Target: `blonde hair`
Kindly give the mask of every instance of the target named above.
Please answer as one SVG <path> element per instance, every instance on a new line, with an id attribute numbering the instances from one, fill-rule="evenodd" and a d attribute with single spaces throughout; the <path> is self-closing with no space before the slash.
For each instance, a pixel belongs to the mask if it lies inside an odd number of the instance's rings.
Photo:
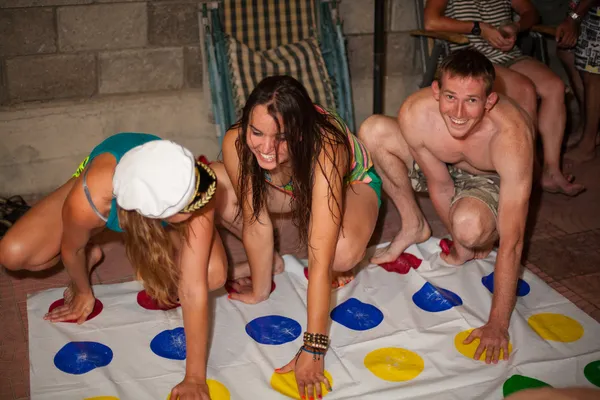
<path id="1" fill-rule="evenodd" d="M 120 225 L 124 232 L 126 253 L 133 266 L 137 279 L 141 280 L 148 295 L 164 306 L 174 306 L 177 302 L 177 297 L 180 273 L 179 267 L 175 261 L 176 252 L 175 247 L 162 220 L 146 218 L 135 211 L 129 211 L 119 208 L 118 213 Z M 187 224 L 172 225 L 186 242 L 188 239 Z"/>

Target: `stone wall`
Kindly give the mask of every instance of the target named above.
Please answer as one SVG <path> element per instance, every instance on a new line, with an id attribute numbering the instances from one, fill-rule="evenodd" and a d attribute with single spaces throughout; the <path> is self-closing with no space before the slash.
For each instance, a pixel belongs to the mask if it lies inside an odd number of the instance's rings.
<path id="1" fill-rule="evenodd" d="M 56 0 L 1 0 L 0 5 L 0 61 L 3 83 L 0 98 L 3 104 L 71 98 L 88 98 L 94 96 L 202 87 L 202 75 L 198 23 L 198 1 Z"/>

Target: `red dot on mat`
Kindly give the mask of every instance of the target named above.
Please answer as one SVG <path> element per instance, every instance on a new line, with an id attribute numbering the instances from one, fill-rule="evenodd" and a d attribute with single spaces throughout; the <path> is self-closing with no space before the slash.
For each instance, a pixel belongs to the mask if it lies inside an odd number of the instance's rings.
<path id="1" fill-rule="evenodd" d="M 103 305 L 101 301 L 99 299 L 95 299 L 95 304 L 92 313 L 90 313 L 86 320 L 87 321 L 88 321 L 100 314 L 103 309 Z M 49 313 L 55 309 L 56 308 L 64 305 L 64 300 L 62 297 L 61 299 L 54 301 L 50 306 L 48 311 Z M 76 320 L 66 320 L 68 321 L 63 321 L 61 322 L 71 323 L 75 323 L 78 321 Z"/>
<path id="2" fill-rule="evenodd" d="M 307 280 L 308 278 L 309 280 L 309 274 L 308 267 L 305 267 L 304 270 L 304 274 Z"/>
<path id="3" fill-rule="evenodd" d="M 411 268 L 416 269 L 422 264 L 422 260 L 412 254 L 408 253 L 403 253 L 394 261 L 380 264 L 380 266 L 389 272 L 395 272 L 401 274 L 407 274 Z"/>
<path id="4" fill-rule="evenodd" d="M 231 283 L 229 280 L 225 285 L 225 287 L 226 291 L 230 294 L 235 293 L 237 293 L 237 291 L 231 287 Z M 272 280 L 271 293 L 275 290 L 276 286 L 274 280 Z M 250 278 L 249 278 L 250 280 L 252 279 Z"/>
<path id="5" fill-rule="evenodd" d="M 447 255 L 450 254 L 450 250 L 453 244 L 453 241 L 449 239 L 445 238 L 443 239 L 441 239 L 439 244 L 442 252 Z"/>
<path id="6" fill-rule="evenodd" d="M 180 306 L 179 304 L 172 306 L 160 306 L 157 301 L 149 296 L 145 290 L 141 290 L 143 291 L 138 292 L 137 299 L 138 304 L 142 307 L 149 310 L 168 310 L 176 308 Z"/>

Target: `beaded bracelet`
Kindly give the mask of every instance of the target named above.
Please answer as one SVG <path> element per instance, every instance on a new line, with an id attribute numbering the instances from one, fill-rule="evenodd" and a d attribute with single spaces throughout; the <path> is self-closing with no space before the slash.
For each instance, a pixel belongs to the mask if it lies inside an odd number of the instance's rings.
<path id="1" fill-rule="evenodd" d="M 330 341 L 328 336 L 323 334 L 304 332 L 304 344 L 311 347 L 318 349 L 327 350 Z"/>
<path id="2" fill-rule="evenodd" d="M 321 359 L 321 356 L 323 356 L 327 353 L 324 351 L 316 351 L 308 349 L 307 347 L 303 345 L 300 350 L 308 353 L 313 354 L 313 361 L 316 361 Z"/>

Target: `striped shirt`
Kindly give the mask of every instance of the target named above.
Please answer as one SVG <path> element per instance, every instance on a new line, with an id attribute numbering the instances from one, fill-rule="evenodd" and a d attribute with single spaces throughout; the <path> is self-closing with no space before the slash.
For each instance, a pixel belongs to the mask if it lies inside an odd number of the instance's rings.
<path id="1" fill-rule="evenodd" d="M 445 16 L 454 19 L 462 21 L 477 21 L 489 24 L 497 28 L 501 25 L 506 22 L 512 21 L 512 13 L 511 0 L 449 0 L 445 12 Z M 495 48 L 490 44 L 481 36 L 466 34 L 470 42 L 469 44 L 465 45 L 450 44 L 451 51 L 470 46 L 481 52 L 491 61 L 497 64 L 501 64 L 512 61 L 523 55 L 516 45 L 508 53 Z"/>

